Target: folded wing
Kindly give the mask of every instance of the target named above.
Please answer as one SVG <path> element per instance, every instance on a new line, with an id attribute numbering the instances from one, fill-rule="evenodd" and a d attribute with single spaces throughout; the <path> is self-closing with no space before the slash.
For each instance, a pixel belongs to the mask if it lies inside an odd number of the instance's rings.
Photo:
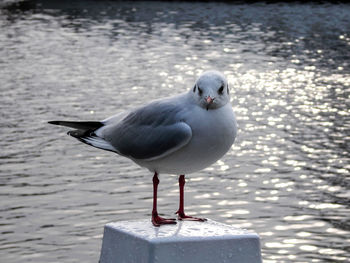
<path id="1" fill-rule="evenodd" d="M 181 110 L 177 105 L 161 102 L 154 102 L 131 113 L 115 125 L 107 126 L 101 130 L 101 136 L 113 146 L 119 154 L 135 159 L 152 160 L 163 157 L 179 149 L 188 143 L 192 136 L 192 128 L 178 117 Z"/>
<path id="2" fill-rule="evenodd" d="M 97 148 L 115 152 L 119 154 L 133 159 L 154 160 L 163 157 L 176 151 L 187 144 L 192 139 L 192 132 L 191 127 L 178 117 L 181 109 L 178 105 L 167 102 L 163 102 L 157 101 L 131 112 L 126 117 L 122 114 L 120 118 L 111 118 L 101 122 L 76 122 L 58 121 L 48 122 L 52 124 L 61 125 L 76 128 L 76 130 L 69 131 L 68 134 L 87 144 Z"/>

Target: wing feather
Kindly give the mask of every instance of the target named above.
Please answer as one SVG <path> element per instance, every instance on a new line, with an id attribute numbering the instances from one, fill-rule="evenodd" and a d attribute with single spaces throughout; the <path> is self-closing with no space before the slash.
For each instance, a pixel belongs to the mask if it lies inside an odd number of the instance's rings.
<path id="1" fill-rule="evenodd" d="M 135 159 L 154 160 L 165 156 L 179 149 L 188 143 L 192 137 L 192 131 L 191 127 L 178 117 L 182 109 L 178 105 L 161 101 L 156 101 L 146 106 L 133 111 L 117 124 L 104 126 L 100 133 L 101 136 L 113 146 L 119 154 Z"/>

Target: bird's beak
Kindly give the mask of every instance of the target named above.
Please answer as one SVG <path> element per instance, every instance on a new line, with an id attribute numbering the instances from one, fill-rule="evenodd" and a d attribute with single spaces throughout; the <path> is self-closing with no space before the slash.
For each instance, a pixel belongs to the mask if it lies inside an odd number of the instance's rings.
<path id="1" fill-rule="evenodd" d="M 206 99 L 207 104 L 211 104 L 213 101 L 213 97 L 212 99 L 209 95 Z"/>
<path id="2" fill-rule="evenodd" d="M 212 104 L 214 100 L 215 99 L 209 96 L 206 98 L 207 107 L 205 108 L 208 110 L 211 104 Z"/>

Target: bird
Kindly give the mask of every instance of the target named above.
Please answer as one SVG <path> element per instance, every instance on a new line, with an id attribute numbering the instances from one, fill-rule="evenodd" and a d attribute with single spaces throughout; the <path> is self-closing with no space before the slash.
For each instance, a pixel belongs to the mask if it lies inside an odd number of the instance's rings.
<path id="1" fill-rule="evenodd" d="M 153 206 L 151 216 L 151 222 L 156 227 L 167 224 L 176 224 L 176 218 L 164 218 L 159 216 L 157 208 L 157 195 L 159 182 L 159 174 L 173 174 L 178 175 L 179 193 L 179 207 L 177 211 L 177 220 L 186 220 L 203 222 L 208 219 L 185 215 L 184 207 L 184 197 L 185 175 L 204 169 L 217 161 L 229 151 L 235 140 L 237 133 L 237 123 L 230 99 L 230 92 L 227 79 L 220 71 L 210 70 L 202 73 L 188 91 L 174 96 L 155 100 L 145 105 L 120 113 L 101 121 L 49 121 L 50 124 L 65 126 L 72 128 L 67 134 L 84 143 L 97 148 L 113 152 L 130 159 L 138 165 L 149 170 L 153 175 Z"/>

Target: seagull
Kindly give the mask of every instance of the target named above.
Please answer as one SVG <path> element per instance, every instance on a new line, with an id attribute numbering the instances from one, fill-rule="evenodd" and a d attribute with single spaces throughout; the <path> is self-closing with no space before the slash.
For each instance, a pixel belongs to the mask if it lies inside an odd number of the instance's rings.
<path id="1" fill-rule="evenodd" d="M 65 126 L 75 128 L 67 134 L 84 143 L 97 148 L 113 152 L 130 159 L 140 166 L 148 169 L 153 174 L 153 207 L 151 221 L 155 227 L 166 224 L 176 224 L 176 219 L 159 217 L 157 209 L 157 193 L 159 181 L 158 174 L 174 174 L 179 175 L 179 208 L 176 213 L 178 220 L 206 221 L 206 219 L 186 215 L 184 211 L 184 197 L 185 175 L 204 169 L 219 160 L 231 147 L 235 140 L 237 132 L 237 124 L 231 104 L 228 83 L 224 75 L 217 71 L 212 70 L 205 72 L 199 76 L 194 85 L 189 91 L 178 95 L 153 101 L 148 104 L 129 111 L 125 111 L 101 121 L 49 121 L 50 124 Z"/>

